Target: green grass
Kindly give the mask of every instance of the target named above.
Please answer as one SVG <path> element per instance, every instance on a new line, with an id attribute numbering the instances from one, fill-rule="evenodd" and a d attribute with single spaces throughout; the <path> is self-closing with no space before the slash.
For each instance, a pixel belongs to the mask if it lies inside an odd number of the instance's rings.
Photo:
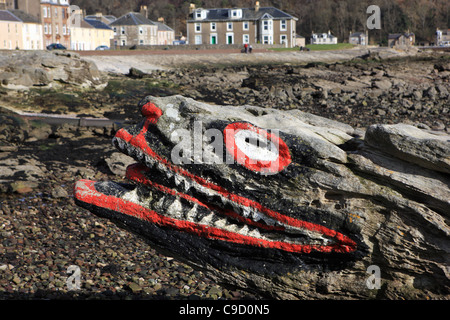
<path id="1" fill-rule="evenodd" d="M 318 45 L 320 44 L 310 45 L 312 44 L 306 45 L 306 48 L 308 48 L 312 51 L 316 51 L 335 50 L 341 50 L 350 49 L 354 47 L 354 45 L 353 44 L 345 43 L 340 43 L 336 44 L 326 44 Z M 279 52 L 290 51 L 299 51 L 298 47 L 294 48 L 272 48 L 268 50 L 270 50 Z"/>
<path id="2" fill-rule="evenodd" d="M 350 49 L 354 47 L 354 45 L 349 43 L 340 43 L 336 44 L 316 44 L 312 45 L 310 44 L 305 46 L 308 48 L 313 51 L 333 50 L 341 50 Z"/>

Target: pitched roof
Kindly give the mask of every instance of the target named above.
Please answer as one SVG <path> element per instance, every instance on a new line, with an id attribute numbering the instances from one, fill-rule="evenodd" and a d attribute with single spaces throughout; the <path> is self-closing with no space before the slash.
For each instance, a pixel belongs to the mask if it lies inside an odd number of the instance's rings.
<path id="1" fill-rule="evenodd" d="M 169 27 L 165 24 L 160 22 L 154 22 L 157 26 L 159 31 L 175 31 Z"/>
<path id="2" fill-rule="evenodd" d="M 389 34 L 388 37 L 388 39 L 397 39 L 401 37 L 402 36 L 404 35 L 402 34 Z"/>
<path id="3" fill-rule="evenodd" d="M 113 22 L 109 24 L 110 26 L 131 25 L 155 25 L 155 23 L 144 16 L 142 14 L 133 12 L 130 12 L 122 16 Z"/>
<path id="4" fill-rule="evenodd" d="M 10 12 L 6 10 L 0 10 L 0 21 L 6 21 L 21 22 L 21 20 L 13 14 Z"/>
<path id="5" fill-rule="evenodd" d="M 25 12 L 21 10 L 9 10 L 12 14 L 23 22 L 26 23 L 35 23 L 40 24 L 40 22 L 38 18 Z"/>
<path id="6" fill-rule="evenodd" d="M 356 37 L 365 36 L 365 33 L 363 32 L 356 32 L 351 34 L 350 33 L 350 37 Z"/>
<path id="7" fill-rule="evenodd" d="M 114 21 L 118 19 L 115 16 L 111 15 L 103 15 L 99 16 L 95 15 L 88 15 L 84 18 L 91 20 L 96 20 L 101 21 L 103 17 L 103 19 L 108 21 L 108 23 L 112 23 Z"/>
<path id="8" fill-rule="evenodd" d="M 293 16 L 286 13 L 276 8 L 272 7 L 264 7 L 255 12 L 255 8 L 236 8 L 214 9 L 202 9 L 207 11 L 206 19 L 202 19 L 201 21 L 220 20 L 242 20 L 258 20 L 262 18 L 266 14 L 270 15 L 273 19 L 294 18 Z M 242 18 L 236 19 L 235 18 L 231 19 L 229 16 L 229 10 L 240 9 L 242 10 Z M 190 14 L 190 19 L 194 17 L 194 12 Z"/>
<path id="9" fill-rule="evenodd" d="M 98 20 L 92 19 L 84 19 L 84 21 L 85 21 L 93 27 L 97 29 L 102 29 L 111 30 L 113 29 L 104 23 Z"/>

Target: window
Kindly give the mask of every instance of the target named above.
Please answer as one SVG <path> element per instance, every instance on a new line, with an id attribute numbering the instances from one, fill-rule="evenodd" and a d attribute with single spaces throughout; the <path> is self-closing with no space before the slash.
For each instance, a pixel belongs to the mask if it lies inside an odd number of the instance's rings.
<path id="1" fill-rule="evenodd" d="M 195 32 L 201 32 L 201 24 L 200 23 L 196 23 L 195 26 Z"/>
<path id="2" fill-rule="evenodd" d="M 243 37 L 243 42 L 244 44 L 248 44 L 250 42 L 249 39 L 249 35 L 248 34 L 244 34 Z"/>
<path id="3" fill-rule="evenodd" d="M 143 28 L 141 27 L 139 27 L 139 34 L 143 34 Z"/>
<path id="4" fill-rule="evenodd" d="M 232 22 L 228 22 L 227 25 L 227 31 L 232 31 L 233 29 L 233 23 Z"/>
<path id="5" fill-rule="evenodd" d="M 56 7 L 54 11 L 54 16 L 57 17 L 58 15 L 58 10 Z"/>
<path id="6" fill-rule="evenodd" d="M 216 23 L 215 22 L 211 22 L 210 29 L 212 31 L 216 31 L 217 29 Z"/>
<path id="7" fill-rule="evenodd" d="M 121 27 L 121 34 L 124 35 L 125 35 L 125 28 L 123 27 Z"/>
<path id="8" fill-rule="evenodd" d="M 249 22 L 248 21 L 244 21 L 243 24 L 243 30 L 249 30 Z"/>
<path id="9" fill-rule="evenodd" d="M 113 27 L 114 36 L 115 35 L 117 35 L 117 27 Z"/>
<path id="10" fill-rule="evenodd" d="M 269 21 L 265 20 L 264 22 L 263 20 L 263 28 L 265 31 L 269 30 Z"/>
<path id="11" fill-rule="evenodd" d="M 231 9 L 231 14 L 229 14 L 229 18 L 230 17 L 233 19 L 238 19 L 242 18 L 242 9 L 233 9 L 232 11 Z"/>
<path id="12" fill-rule="evenodd" d="M 63 34 L 65 35 L 66 34 L 66 30 L 67 30 L 65 23 L 63 26 Z"/>
<path id="13" fill-rule="evenodd" d="M 46 18 L 47 16 L 47 7 L 43 7 L 43 17 Z"/>
<path id="14" fill-rule="evenodd" d="M 144 40 L 139 40 L 139 44 L 142 45 L 144 44 Z"/>
<path id="15" fill-rule="evenodd" d="M 57 25 L 55 25 L 55 34 L 58 34 L 59 32 L 59 26 Z"/>
<path id="16" fill-rule="evenodd" d="M 200 35 L 196 35 L 195 38 L 195 44 L 197 45 L 202 44 L 202 36 Z"/>
<path id="17" fill-rule="evenodd" d="M 285 35 L 281 35 L 280 38 L 280 44 L 285 45 L 287 45 L 287 36 Z"/>
<path id="18" fill-rule="evenodd" d="M 126 40 L 124 39 L 121 40 L 121 45 L 124 46 L 126 45 Z"/>
<path id="19" fill-rule="evenodd" d="M 273 44 L 273 40 L 272 36 L 269 36 L 265 35 L 267 36 L 263 36 L 263 44 Z"/>
<path id="20" fill-rule="evenodd" d="M 281 20 L 280 25 L 280 30 L 282 31 L 286 31 L 287 29 L 287 24 L 286 20 Z"/>
<path id="21" fill-rule="evenodd" d="M 48 26 L 46 23 L 44 26 L 44 34 L 48 34 Z"/>

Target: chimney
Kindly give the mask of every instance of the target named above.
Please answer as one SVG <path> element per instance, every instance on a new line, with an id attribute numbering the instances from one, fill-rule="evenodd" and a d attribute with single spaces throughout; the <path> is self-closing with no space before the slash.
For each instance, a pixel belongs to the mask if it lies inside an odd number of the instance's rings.
<path id="1" fill-rule="evenodd" d="M 189 9 L 189 13 L 193 13 L 195 11 L 196 7 L 196 5 L 192 3 L 190 3 Z"/>
<path id="2" fill-rule="evenodd" d="M 101 12 L 97 12 L 96 11 L 95 16 L 101 18 L 102 17 L 102 13 Z"/>
<path id="3" fill-rule="evenodd" d="M 258 1 L 256 1 L 255 6 L 255 12 L 258 12 L 260 8 L 260 2 Z"/>
<path id="4" fill-rule="evenodd" d="M 164 17 L 159 17 L 158 20 L 158 22 L 164 23 L 165 21 Z"/>
<path id="5" fill-rule="evenodd" d="M 141 14 L 146 18 L 148 18 L 148 10 L 147 6 L 143 5 L 141 6 L 140 7 L 140 14 Z"/>

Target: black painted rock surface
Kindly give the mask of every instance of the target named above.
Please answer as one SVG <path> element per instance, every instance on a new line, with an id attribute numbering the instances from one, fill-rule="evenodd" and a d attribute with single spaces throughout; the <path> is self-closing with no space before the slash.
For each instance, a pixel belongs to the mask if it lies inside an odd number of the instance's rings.
<path id="1" fill-rule="evenodd" d="M 144 119 L 139 123 L 119 131 L 113 140 L 114 146 L 139 162 L 126 169 L 130 184 L 81 180 L 75 185 L 75 197 L 78 204 L 140 235 L 162 252 L 202 269 L 214 280 L 281 299 L 314 298 L 411 298 L 420 299 L 449 297 L 449 229 L 447 220 L 450 209 L 450 137 L 444 133 L 426 131 L 406 124 L 370 126 L 365 133 L 344 124 L 295 110 L 286 111 L 248 106 L 235 107 L 205 104 L 180 96 L 161 98 L 147 97 L 140 104 Z"/>

